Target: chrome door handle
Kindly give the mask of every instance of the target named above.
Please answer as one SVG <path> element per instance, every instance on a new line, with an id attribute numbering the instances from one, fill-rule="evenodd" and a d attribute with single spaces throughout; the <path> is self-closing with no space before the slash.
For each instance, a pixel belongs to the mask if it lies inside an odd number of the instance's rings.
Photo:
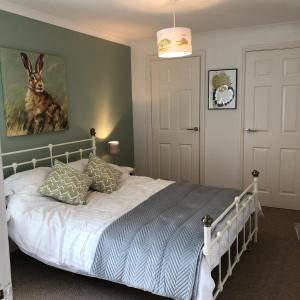
<path id="1" fill-rule="evenodd" d="M 191 131 L 195 131 L 195 132 L 199 131 L 199 128 L 198 127 L 194 127 L 192 128 L 188 128 L 185 130 Z"/>
<path id="2" fill-rule="evenodd" d="M 246 128 L 245 130 L 244 128 L 244 131 L 250 133 L 254 133 L 258 131 L 255 129 L 250 128 Z"/>

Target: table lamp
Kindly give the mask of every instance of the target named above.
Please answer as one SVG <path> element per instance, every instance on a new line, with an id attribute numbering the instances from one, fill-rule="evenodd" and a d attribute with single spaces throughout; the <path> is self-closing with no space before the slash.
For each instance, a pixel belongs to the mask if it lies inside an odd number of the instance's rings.
<path id="1" fill-rule="evenodd" d="M 113 159 L 114 164 L 115 162 L 115 155 L 120 152 L 120 150 L 119 141 L 109 141 L 108 143 L 108 147 L 109 153 L 112 155 Z"/>

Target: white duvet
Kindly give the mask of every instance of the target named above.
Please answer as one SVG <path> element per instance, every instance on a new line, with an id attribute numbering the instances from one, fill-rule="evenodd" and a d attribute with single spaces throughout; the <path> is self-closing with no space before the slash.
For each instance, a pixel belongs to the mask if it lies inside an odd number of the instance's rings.
<path id="1" fill-rule="evenodd" d="M 38 168 L 25 178 L 20 173 L 5 180 L 5 190 L 8 201 L 7 210 L 11 218 L 8 226 L 10 238 L 26 253 L 50 265 L 81 274 L 90 275 L 90 270 L 99 237 L 106 227 L 118 218 L 138 205 L 160 190 L 172 183 L 171 181 L 157 180 L 146 177 L 124 175 L 119 189 L 111 194 L 92 192 L 88 195 L 86 206 L 73 206 L 58 202 L 50 198 L 42 197 L 37 190 L 41 183 L 49 173 L 50 168 Z M 215 284 L 211 277 L 211 273 L 206 258 L 201 261 L 198 293 L 197 300 L 211 300 Z M 217 266 L 221 254 L 225 254 L 228 236 L 223 236 L 221 253 L 215 248 L 211 257 L 211 266 Z M 235 228 L 230 233 L 230 241 L 235 239 Z M 243 221 L 241 217 L 238 225 L 242 229 Z"/>

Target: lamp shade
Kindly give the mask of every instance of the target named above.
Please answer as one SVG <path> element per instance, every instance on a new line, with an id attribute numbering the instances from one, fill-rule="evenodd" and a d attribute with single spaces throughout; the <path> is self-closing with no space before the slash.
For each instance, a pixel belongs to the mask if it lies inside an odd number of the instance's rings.
<path id="1" fill-rule="evenodd" d="M 120 151 L 119 142 L 120 141 L 110 141 L 108 142 L 108 146 L 109 150 L 108 148 L 110 154 L 115 154 L 119 152 Z"/>
<path id="2" fill-rule="evenodd" d="M 192 37 L 190 28 L 182 27 L 173 27 L 171 28 L 166 28 L 161 30 L 157 32 L 157 36 L 158 56 L 162 58 L 170 58 L 187 56 L 192 54 Z"/>

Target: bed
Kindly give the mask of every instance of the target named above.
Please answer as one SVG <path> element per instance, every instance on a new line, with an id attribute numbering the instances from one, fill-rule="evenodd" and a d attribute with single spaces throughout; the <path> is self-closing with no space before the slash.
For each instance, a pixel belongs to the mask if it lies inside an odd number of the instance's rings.
<path id="1" fill-rule="evenodd" d="M 50 167 L 38 167 L 40 162 L 50 161 L 51 166 L 55 158 L 64 158 L 74 169 L 83 170 L 87 162 L 83 157 L 85 152 L 96 152 L 95 130 L 91 130 L 91 138 L 83 140 L 1 154 L 5 157 L 27 152 L 45 149 L 49 150 L 50 155 L 42 158 L 34 159 L 23 162 L 4 165 L 4 170 L 12 168 L 14 175 L 5 179 L 5 191 L 7 202 L 7 211 L 11 217 L 8 224 L 9 236 L 23 252 L 49 265 L 79 274 L 101 278 L 92 272 L 95 255 L 99 246 L 99 241 L 111 226 L 145 203 L 152 197 L 172 186 L 174 182 L 139 176 L 131 176 L 126 168 L 121 169 L 123 173 L 118 190 L 111 194 L 107 194 L 96 192 L 90 192 L 87 198 L 87 205 L 73 206 L 55 201 L 51 198 L 43 197 L 38 193 L 38 188 L 41 182 L 46 178 L 50 171 Z M 203 233 L 203 242 L 193 285 L 193 293 L 190 298 L 197 300 L 214 300 L 223 289 L 225 283 L 251 241 L 257 242 L 258 223 L 257 221 L 260 207 L 257 195 L 258 191 L 258 171 L 253 171 L 253 182 L 242 192 L 237 193 L 214 221 L 208 214 L 199 219 Z M 53 149 L 90 142 L 92 146 L 86 148 L 54 155 Z M 129 283 L 124 283 L 130 286 L 137 287 L 166 297 L 166 294 Z M 18 167 L 27 165 L 32 166 L 32 170 L 18 173 Z M 80 156 L 78 161 L 69 163 L 70 157 L 76 154 Z M 227 271 L 223 274 L 222 263 L 226 257 Z M 217 271 L 217 279 L 212 279 L 212 270 Z M 174 294 L 174 299 L 185 299 Z"/>

